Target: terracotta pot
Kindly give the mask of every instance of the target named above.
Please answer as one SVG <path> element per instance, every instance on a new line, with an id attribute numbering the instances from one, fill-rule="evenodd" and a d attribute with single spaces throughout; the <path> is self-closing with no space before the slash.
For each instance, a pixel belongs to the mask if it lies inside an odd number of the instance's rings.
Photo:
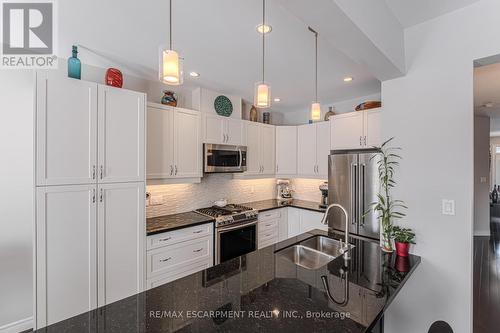
<path id="1" fill-rule="evenodd" d="M 396 247 L 396 252 L 398 256 L 404 257 L 408 257 L 409 253 L 409 251 L 410 243 L 405 243 L 397 242 L 395 243 Z"/>

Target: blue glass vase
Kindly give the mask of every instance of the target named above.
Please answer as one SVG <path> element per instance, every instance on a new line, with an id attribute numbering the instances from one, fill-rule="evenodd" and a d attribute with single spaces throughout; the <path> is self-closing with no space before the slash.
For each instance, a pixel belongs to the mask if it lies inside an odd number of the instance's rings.
<path id="1" fill-rule="evenodd" d="M 76 79 L 81 79 L 81 63 L 77 56 L 78 52 L 77 50 L 77 46 L 73 45 L 72 48 L 72 57 L 68 58 L 68 77 L 70 77 Z"/>

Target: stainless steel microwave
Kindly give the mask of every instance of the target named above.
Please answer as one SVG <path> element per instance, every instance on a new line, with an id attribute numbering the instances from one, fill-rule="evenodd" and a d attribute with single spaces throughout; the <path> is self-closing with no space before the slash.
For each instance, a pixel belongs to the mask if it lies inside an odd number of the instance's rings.
<path id="1" fill-rule="evenodd" d="M 224 145 L 216 144 L 204 144 L 204 173 L 230 173 L 243 172 L 247 170 L 247 147 L 245 146 Z"/>

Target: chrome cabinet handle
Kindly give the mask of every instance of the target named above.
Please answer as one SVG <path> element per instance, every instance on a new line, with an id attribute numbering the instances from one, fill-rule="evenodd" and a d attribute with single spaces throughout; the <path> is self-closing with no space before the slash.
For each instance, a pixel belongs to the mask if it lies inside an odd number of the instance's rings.
<path id="1" fill-rule="evenodd" d="M 101 187 L 100 192 L 99 198 L 100 202 L 103 202 L 103 190 Z"/>
<path id="2" fill-rule="evenodd" d="M 173 173 L 173 167 L 174 166 L 170 165 L 170 174 L 172 177 Z"/>
<path id="3" fill-rule="evenodd" d="M 177 165 L 175 165 L 175 174 L 176 176 L 178 172 Z"/>
<path id="4" fill-rule="evenodd" d="M 162 242 L 167 241 L 171 239 L 171 237 L 167 237 L 165 238 L 160 239 L 157 241 Z"/>
<path id="5" fill-rule="evenodd" d="M 104 173 L 103 169 L 103 165 L 100 165 L 100 179 L 103 179 L 103 171 Z"/>
<path id="6" fill-rule="evenodd" d="M 362 136 L 360 136 L 359 139 L 359 145 L 362 146 Z"/>
<path id="7" fill-rule="evenodd" d="M 160 262 L 166 262 L 172 259 L 173 258 L 170 257 L 160 260 Z"/>
<path id="8" fill-rule="evenodd" d="M 279 166 L 280 165 L 276 164 L 276 171 L 278 174 L 279 170 Z"/>
<path id="9" fill-rule="evenodd" d="M 197 253 L 195 252 L 199 252 L 203 250 L 203 248 L 199 248 L 201 249 L 193 250 L 193 252 Z"/>
<path id="10" fill-rule="evenodd" d="M 366 147 L 367 143 L 367 138 L 368 137 L 364 136 L 364 144 Z"/>
<path id="11" fill-rule="evenodd" d="M 96 177 L 96 165 L 93 165 L 92 168 L 92 179 L 95 179 Z"/>
<path id="12" fill-rule="evenodd" d="M 93 193 L 92 202 L 95 203 L 96 201 L 96 192 L 94 188 L 92 191 Z"/>

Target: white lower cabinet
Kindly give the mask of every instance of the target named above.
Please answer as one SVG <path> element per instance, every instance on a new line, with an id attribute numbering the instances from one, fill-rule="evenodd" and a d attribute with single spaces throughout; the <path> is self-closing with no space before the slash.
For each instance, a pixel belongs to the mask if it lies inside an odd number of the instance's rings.
<path id="1" fill-rule="evenodd" d="M 328 226 L 321 223 L 323 213 L 309 210 L 292 207 L 288 207 L 288 212 L 287 210 L 288 218 L 287 217 L 288 225 L 288 238 L 294 237 L 302 233 L 317 229 L 328 231 Z"/>
<path id="2" fill-rule="evenodd" d="M 147 281 L 146 285 L 148 289 L 161 285 L 210 267 L 213 265 L 213 224 L 209 223 L 198 226 L 184 228 L 151 236 L 148 236 L 147 267 Z"/>
<path id="3" fill-rule="evenodd" d="M 138 293 L 144 289 L 144 235 L 145 231 L 144 198 L 145 189 L 143 182 L 134 183 L 74 185 L 43 187 L 37 188 L 36 213 L 36 328 L 40 328 Z"/>
<path id="4" fill-rule="evenodd" d="M 279 230 L 281 215 L 283 209 L 277 209 L 263 212 L 259 214 L 257 230 L 258 230 L 258 249 L 260 249 L 274 244 L 279 241 Z"/>

